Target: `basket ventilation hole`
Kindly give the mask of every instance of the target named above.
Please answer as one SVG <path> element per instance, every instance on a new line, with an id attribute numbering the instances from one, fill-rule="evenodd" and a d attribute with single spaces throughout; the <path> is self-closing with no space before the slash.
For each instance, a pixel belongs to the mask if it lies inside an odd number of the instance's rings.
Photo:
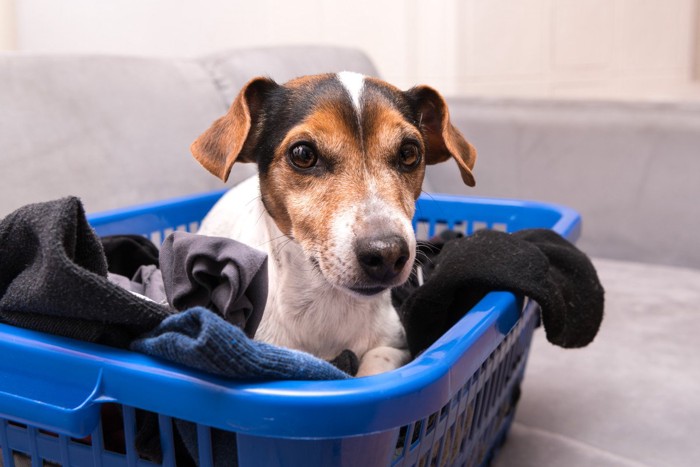
<path id="1" fill-rule="evenodd" d="M 432 432 L 435 427 L 438 415 L 438 412 L 436 412 L 429 416 L 426 429 L 426 434 L 428 434 Z"/>
<path id="2" fill-rule="evenodd" d="M 448 223 L 440 222 L 435 224 L 435 228 L 434 231 L 433 236 L 436 236 L 449 229 Z"/>
<path id="3" fill-rule="evenodd" d="M 411 439 L 411 447 L 413 448 L 417 444 L 421 437 L 421 433 L 423 422 L 424 421 L 420 420 L 415 423 L 413 427 L 413 431 Z"/>
<path id="4" fill-rule="evenodd" d="M 467 223 L 459 222 L 457 224 L 456 222 L 452 228 L 453 231 L 458 232 L 464 235 L 467 235 Z"/>
<path id="5" fill-rule="evenodd" d="M 480 221 L 474 221 L 473 224 L 473 231 L 476 232 L 476 231 L 488 229 L 488 223 Z"/>
<path id="6" fill-rule="evenodd" d="M 393 461 L 400 459 L 403 455 L 406 442 L 406 438 L 409 426 L 402 426 L 400 429 L 398 438 L 397 440 L 393 457 Z"/>
<path id="7" fill-rule="evenodd" d="M 449 402 L 443 406 L 440 412 L 440 418 L 443 419 L 448 414 L 449 410 L 450 403 Z"/>
<path id="8" fill-rule="evenodd" d="M 421 240 L 428 240 L 429 236 L 430 224 L 425 221 L 418 221 L 416 224 L 416 239 Z"/>
<path id="9" fill-rule="evenodd" d="M 154 231 L 156 232 L 152 232 L 149 236 L 149 238 L 154 245 L 160 246 L 163 240 L 162 236 L 160 231 Z"/>

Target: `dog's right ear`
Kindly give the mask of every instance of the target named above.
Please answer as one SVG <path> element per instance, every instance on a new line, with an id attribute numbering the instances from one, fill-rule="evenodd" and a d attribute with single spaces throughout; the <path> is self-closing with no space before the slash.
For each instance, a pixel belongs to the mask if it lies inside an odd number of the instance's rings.
<path id="1" fill-rule="evenodd" d="M 451 157 L 456 161 L 464 183 L 471 187 L 475 186 L 475 180 L 472 172 L 477 156 L 475 148 L 471 145 L 451 122 L 447 105 L 443 97 L 433 88 L 426 86 L 417 86 L 405 92 L 416 103 L 419 114 L 420 129 L 426 139 L 427 144 L 426 163 L 431 164 L 439 163 L 447 160 Z"/>
<path id="2" fill-rule="evenodd" d="M 207 130 L 194 141 L 190 148 L 193 155 L 198 162 L 210 172 L 224 181 L 227 180 L 232 166 L 236 161 L 247 162 L 256 162 L 251 149 L 255 146 L 256 126 L 260 124 L 261 113 L 266 95 L 279 85 L 267 77 L 257 77 L 248 82 L 239 93 L 226 114 L 214 122 L 211 127 Z"/>

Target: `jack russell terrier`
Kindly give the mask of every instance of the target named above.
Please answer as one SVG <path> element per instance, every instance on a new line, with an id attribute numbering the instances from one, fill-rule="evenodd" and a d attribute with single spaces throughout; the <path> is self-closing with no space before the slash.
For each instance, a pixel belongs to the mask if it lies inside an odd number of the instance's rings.
<path id="1" fill-rule="evenodd" d="M 452 124 L 443 96 L 428 86 L 418 86 L 404 92 L 385 82 L 351 72 L 300 77 L 280 86 L 269 78 L 254 78 L 243 87 L 227 113 L 191 144 L 194 157 L 209 171 L 226 182 L 234 162 L 256 162 L 259 174 L 228 191 L 203 220 L 200 234 L 232 238 L 265 251 L 269 257 L 269 296 L 256 339 L 281 346 L 305 351 L 329 361 L 348 348 L 359 357 L 358 377 L 396 369 L 409 359 L 402 323 L 391 302 L 390 289 L 408 280 L 414 262 L 416 242 L 411 222 L 427 165 L 455 159 L 465 184 L 475 186 L 472 170 L 477 153 Z"/>

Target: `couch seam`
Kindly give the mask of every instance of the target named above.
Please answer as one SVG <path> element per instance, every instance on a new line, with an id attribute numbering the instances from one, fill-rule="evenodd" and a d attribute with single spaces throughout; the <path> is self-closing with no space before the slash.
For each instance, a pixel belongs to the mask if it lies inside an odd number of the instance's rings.
<path id="1" fill-rule="evenodd" d="M 226 98 L 227 79 L 217 71 L 220 67 L 218 66 L 222 59 L 203 60 L 199 59 L 197 61 L 210 78 L 212 83 L 216 89 L 223 104 L 226 110 L 230 105 Z"/>

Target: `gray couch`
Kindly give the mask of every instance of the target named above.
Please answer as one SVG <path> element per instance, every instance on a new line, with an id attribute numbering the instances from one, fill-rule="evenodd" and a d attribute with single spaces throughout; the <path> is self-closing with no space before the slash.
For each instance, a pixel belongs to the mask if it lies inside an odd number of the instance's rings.
<path id="1" fill-rule="evenodd" d="M 698 246 L 700 183 L 700 106 L 666 103 L 564 102 L 455 98 L 448 99 L 453 120 L 479 150 L 476 190 L 464 188 L 454 165 L 446 164 L 429 169 L 425 186 L 436 191 L 534 199 L 565 204 L 577 209 L 584 217 L 584 233 L 579 246 L 593 256 L 606 290 L 606 317 L 596 342 L 582 350 L 565 350 L 548 345 L 540 331 L 535 339 L 517 417 L 508 440 L 494 463 L 499 466 L 700 466 L 700 364 L 694 359 L 700 348 L 700 250 Z M 280 81 L 299 75 L 346 69 L 376 75 L 376 70 L 363 53 L 339 48 L 308 47 L 232 51 L 196 59 L 152 59 L 131 57 L 0 55 L 0 217 L 23 204 L 77 193 L 91 212 L 223 187 L 220 182 L 199 167 L 189 154 L 189 143 L 226 109 L 240 86 L 252 76 L 266 74 Z M 255 168 L 244 165 L 234 168 L 229 185 L 247 177 Z"/>

